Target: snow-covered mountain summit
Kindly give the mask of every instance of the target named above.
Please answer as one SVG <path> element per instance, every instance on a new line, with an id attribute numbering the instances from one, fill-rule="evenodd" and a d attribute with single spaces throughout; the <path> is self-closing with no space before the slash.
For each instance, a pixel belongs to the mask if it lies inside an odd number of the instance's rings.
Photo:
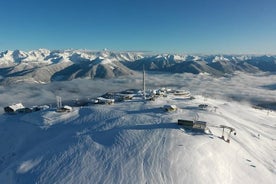
<path id="1" fill-rule="evenodd" d="M 196 96 L 192 101 L 169 95 L 165 98 L 162 97 L 146 103 L 139 98 L 112 105 L 97 105 L 81 107 L 74 107 L 72 111 L 67 113 L 58 113 L 52 108 L 31 113 L 11 115 L 0 115 L 1 136 L 0 165 L 0 183 L 22 184 L 29 183 L 62 183 L 66 184 L 81 183 L 137 183 L 162 184 L 173 183 L 178 184 L 189 183 L 193 184 L 218 183 L 233 183 L 237 184 L 248 183 L 256 184 L 260 183 L 273 184 L 276 178 L 275 155 L 275 124 L 271 123 L 276 119 L 275 111 L 268 114 L 265 110 L 255 109 L 248 105 L 227 101 Z M 207 121 L 210 132 L 206 133 L 187 130 L 177 124 L 178 119 L 193 119 L 196 112 L 201 121 Z M 223 134 L 220 125 L 233 127 L 238 134 L 228 137 L 228 133 Z M 161 107 L 168 104 L 177 104 L 178 109 L 173 112 L 165 112 Z M 208 109 L 202 111 L 197 107 L 203 103 L 208 103 Z M 224 139 L 232 139 L 229 143 Z"/>

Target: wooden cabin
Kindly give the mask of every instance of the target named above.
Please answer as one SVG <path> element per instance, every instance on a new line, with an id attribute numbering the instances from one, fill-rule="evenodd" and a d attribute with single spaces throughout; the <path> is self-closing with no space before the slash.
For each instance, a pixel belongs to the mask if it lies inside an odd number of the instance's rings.
<path id="1" fill-rule="evenodd" d="M 185 127 L 186 128 L 192 128 L 193 126 L 193 121 L 189 120 L 185 120 L 179 119 L 178 121 L 178 125 L 181 125 Z"/>

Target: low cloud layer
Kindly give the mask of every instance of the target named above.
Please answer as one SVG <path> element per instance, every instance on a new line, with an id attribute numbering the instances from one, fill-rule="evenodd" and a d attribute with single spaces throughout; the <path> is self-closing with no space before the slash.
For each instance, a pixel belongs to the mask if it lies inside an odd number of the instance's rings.
<path id="1" fill-rule="evenodd" d="M 215 78 L 209 75 L 179 74 L 173 74 L 147 73 L 147 88 L 154 88 L 165 87 L 190 90 L 194 94 L 198 94 L 213 98 L 219 98 L 234 99 L 240 101 L 249 101 L 253 102 L 264 101 L 276 101 L 276 91 L 272 88 L 266 87 L 275 85 L 276 75 L 270 75 L 260 74 L 256 75 L 240 73 L 236 74 L 231 77 L 227 77 Z M 69 101 L 75 99 L 91 98 L 96 97 L 107 92 L 113 92 L 131 88 L 142 89 L 142 74 L 135 74 L 137 75 L 121 77 L 114 79 L 97 80 L 79 79 L 63 82 L 55 82 L 48 84 L 24 84 L 9 86 L 0 86 L 0 113 L 2 113 L 5 106 L 15 103 L 22 102 L 25 106 L 29 106 L 55 103 L 55 96 L 61 96 L 64 101 Z"/>

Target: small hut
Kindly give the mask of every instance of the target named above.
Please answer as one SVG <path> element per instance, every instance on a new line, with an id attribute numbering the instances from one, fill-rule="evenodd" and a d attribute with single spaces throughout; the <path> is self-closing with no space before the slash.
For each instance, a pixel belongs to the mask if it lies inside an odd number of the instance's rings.
<path id="1" fill-rule="evenodd" d="M 22 103 L 16 103 L 18 104 L 9 105 L 11 106 L 4 107 L 4 111 L 7 113 L 13 113 L 17 112 L 21 109 L 25 109 L 25 108 Z"/>
<path id="2" fill-rule="evenodd" d="M 203 131 L 203 132 L 205 131 L 207 127 L 207 123 L 203 121 L 199 121 L 185 120 L 179 119 L 178 121 L 178 125 L 180 125 L 187 129 L 189 129 L 197 131 Z"/>
<path id="3" fill-rule="evenodd" d="M 72 107 L 68 106 L 69 105 L 65 105 L 59 108 L 57 108 L 57 112 L 71 112 L 72 111 Z"/>
<path id="4" fill-rule="evenodd" d="M 20 113 L 30 113 L 34 111 L 30 108 L 26 107 L 24 108 L 18 109 L 17 112 Z"/>
<path id="5" fill-rule="evenodd" d="M 98 104 L 106 104 L 110 105 L 115 103 L 115 99 L 109 99 L 101 97 L 98 97 L 97 100 Z"/>
<path id="6" fill-rule="evenodd" d="M 168 112 L 175 111 L 177 110 L 177 106 L 175 105 L 165 105 L 164 104 L 163 109 Z"/>
<path id="7" fill-rule="evenodd" d="M 193 127 L 193 123 L 194 121 L 189 120 L 185 120 L 179 119 L 178 121 L 178 125 L 181 125 L 185 127 L 183 128 L 192 128 Z"/>
<path id="8" fill-rule="evenodd" d="M 191 97 L 191 93 L 189 91 L 183 90 L 178 90 L 174 91 L 174 93 L 175 96 L 180 96 L 188 98 Z"/>

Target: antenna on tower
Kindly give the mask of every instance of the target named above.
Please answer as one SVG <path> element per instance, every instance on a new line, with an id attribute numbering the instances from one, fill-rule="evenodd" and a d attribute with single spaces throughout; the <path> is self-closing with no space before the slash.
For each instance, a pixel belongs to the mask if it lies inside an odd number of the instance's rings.
<path id="1" fill-rule="evenodd" d="M 57 105 L 57 109 L 60 109 L 62 107 L 62 103 L 61 98 L 60 96 L 56 96 Z"/>
<path id="2" fill-rule="evenodd" d="M 143 64 L 143 96 L 145 100 L 146 98 L 146 90 L 145 77 L 145 69 Z"/>

